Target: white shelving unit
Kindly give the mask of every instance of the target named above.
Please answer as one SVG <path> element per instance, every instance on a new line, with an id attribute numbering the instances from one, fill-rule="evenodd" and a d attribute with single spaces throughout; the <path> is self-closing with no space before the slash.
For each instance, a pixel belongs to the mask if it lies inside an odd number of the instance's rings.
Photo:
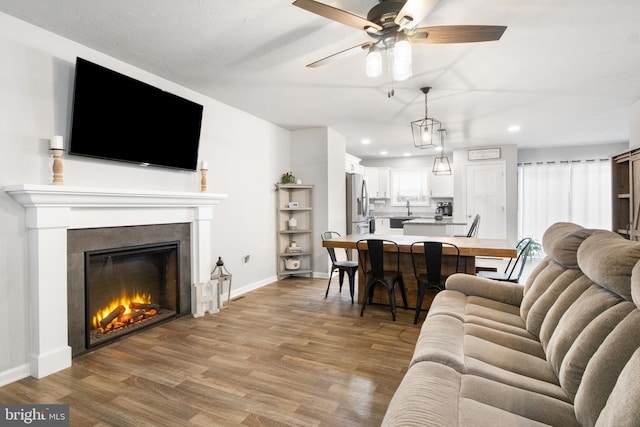
<path id="1" fill-rule="evenodd" d="M 277 234 L 277 264 L 278 280 L 291 276 L 308 275 L 312 278 L 313 268 L 313 217 L 312 213 L 313 185 L 279 184 L 277 192 L 277 210 L 276 214 L 277 222 L 276 226 Z M 287 260 L 293 263 L 297 260 L 298 268 L 292 269 L 287 267 Z M 297 224 L 294 229 L 289 226 L 290 218 L 295 218 Z M 300 248 L 299 252 L 291 252 L 292 245 L 295 241 L 295 248 Z"/>

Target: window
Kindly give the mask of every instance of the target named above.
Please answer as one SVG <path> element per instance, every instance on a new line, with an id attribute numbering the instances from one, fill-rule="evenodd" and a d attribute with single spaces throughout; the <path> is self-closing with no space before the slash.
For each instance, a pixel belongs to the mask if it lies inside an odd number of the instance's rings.
<path id="1" fill-rule="evenodd" d="M 608 159 L 603 160 L 562 162 L 552 163 L 522 164 L 518 166 L 518 236 L 528 236 L 540 241 L 545 230 L 555 222 L 566 221 L 573 222 L 588 228 L 609 229 L 611 225 L 610 166 Z"/>
<path id="2" fill-rule="evenodd" d="M 391 169 L 391 192 L 392 196 L 391 205 L 405 205 L 407 201 L 416 206 L 429 206 L 428 175 L 429 169 L 425 168 L 416 168 L 412 169 Z"/>

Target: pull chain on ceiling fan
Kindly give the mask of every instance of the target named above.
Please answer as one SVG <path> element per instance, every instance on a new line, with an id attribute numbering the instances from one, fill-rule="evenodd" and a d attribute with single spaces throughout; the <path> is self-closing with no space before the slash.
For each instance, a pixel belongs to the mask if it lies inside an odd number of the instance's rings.
<path id="1" fill-rule="evenodd" d="M 293 5 L 334 21 L 365 31 L 373 40 L 344 50 L 306 65 L 313 68 L 325 65 L 338 59 L 353 55 L 367 49 L 366 72 L 369 77 L 379 77 L 382 73 L 382 52 L 386 51 L 392 70 L 393 79 L 400 82 L 412 76 L 412 44 L 466 43 L 499 40 L 506 29 L 506 26 L 461 25 L 425 27 L 415 28 L 435 8 L 440 0 L 382 0 L 369 11 L 366 19 L 352 13 L 312 0 L 295 0 Z"/>

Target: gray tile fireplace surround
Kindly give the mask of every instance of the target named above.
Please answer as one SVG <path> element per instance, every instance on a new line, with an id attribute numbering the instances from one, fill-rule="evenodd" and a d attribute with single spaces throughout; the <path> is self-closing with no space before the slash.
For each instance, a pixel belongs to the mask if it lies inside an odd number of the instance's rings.
<path id="1" fill-rule="evenodd" d="M 87 352 L 85 316 L 84 264 L 86 251 L 110 249 L 139 245 L 179 241 L 179 273 L 180 305 L 178 315 L 191 314 L 191 288 L 190 223 L 177 223 L 173 224 L 147 225 L 119 227 L 73 229 L 67 230 L 68 304 L 68 321 L 69 345 L 72 349 L 72 356 Z"/>

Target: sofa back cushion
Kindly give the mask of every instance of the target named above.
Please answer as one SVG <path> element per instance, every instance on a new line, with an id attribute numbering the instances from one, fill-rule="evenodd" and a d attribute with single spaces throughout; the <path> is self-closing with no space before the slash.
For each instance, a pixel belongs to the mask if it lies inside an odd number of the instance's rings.
<path id="1" fill-rule="evenodd" d="M 579 268 L 577 257 L 577 252 L 579 247 L 585 239 L 591 235 L 594 230 L 586 229 L 579 225 L 566 222 L 559 222 L 552 225 L 545 231 L 542 241 L 545 253 L 556 262 L 566 268 L 571 269 L 575 269 Z"/>
<path id="2" fill-rule="evenodd" d="M 634 268 L 640 260 L 640 243 L 628 241 L 611 232 L 597 230 L 579 246 L 577 261 L 585 275 L 570 285 L 558 298 L 543 321 L 540 338 L 546 352 L 549 365 L 558 376 L 560 384 L 567 396 L 575 402 L 577 419 L 584 425 L 594 425 L 614 388 L 618 377 L 632 355 L 640 346 L 640 312 L 632 300 L 631 280 Z"/>
<path id="3" fill-rule="evenodd" d="M 520 314 L 526 325 L 529 332 L 538 338 L 541 331 L 542 323 L 547 316 L 548 312 L 558 299 L 561 294 L 574 282 L 582 277 L 583 273 L 578 267 L 577 254 L 579 246 L 593 231 L 572 223 L 560 222 L 554 224 L 547 229 L 543 237 L 543 247 L 547 256 L 530 275 L 525 286 L 523 300 L 520 307 Z"/>
<path id="4" fill-rule="evenodd" d="M 584 425 L 611 426 L 636 425 L 640 419 L 640 405 L 638 401 L 640 394 L 640 334 L 640 265 L 637 261 L 632 270 L 630 282 L 630 292 L 633 302 L 624 302 L 620 304 L 619 312 L 631 306 L 631 311 L 618 322 L 614 316 L 607 316 L 612 325 L 611 332 L 604 338 L 586 367 L 574 400 L 577 419 Z M 627 294 L 626 289 L 620 289 L 619 282 L 614 285 L 616 293 Z M 640 243 L 623 241 L 632 247 L 640 246 Z M 617 262 L 614 275 L 620 277 Z M 627 266 L 633 260 L 626 260 Z"/>

